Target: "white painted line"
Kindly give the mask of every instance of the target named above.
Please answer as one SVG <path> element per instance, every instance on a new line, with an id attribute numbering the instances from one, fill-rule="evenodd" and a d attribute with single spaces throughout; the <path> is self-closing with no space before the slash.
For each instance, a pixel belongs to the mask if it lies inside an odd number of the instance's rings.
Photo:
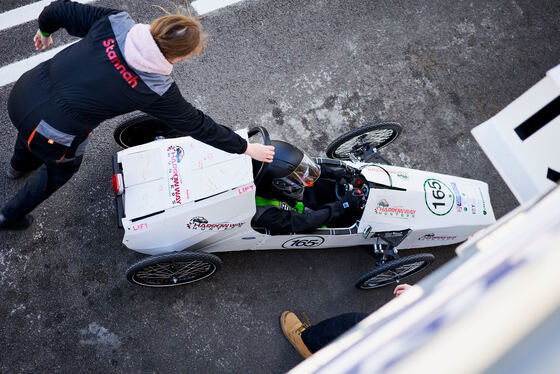
<path id="1" fill-rule="evenodd" d="M 31 57 L 0 68 L 0 87 L 13 82 L 17 81 L 22 74 L 38 65 L 38 64 L 51 58 L 57 53 L 75 42 L 73 42 L 47 51 L 39 53 Z M 11 26 L 4 27 L 6 22 L 12 22 L 12 26 L 37 18 L 44 7 L 49 4 L 52 0 L 44 0 L 1 14 L 0 15 L 0 30 Z M 243 0 L 198 0 L 191 4 L 200 16 L 201 15 L 226 6 L 242 1 Z M 14 19 L 19 16 L 19 20 L 15 23 L 6 18 L 9 13 Z M 96 0 L 73 0 L 82 3 L 88 3 Z M 26 8 L 30 15 L 24 14 L 20 10 Z M 29 48 L 33 48 L 33 44 L 30 37 L 30 44 Z"/>
<path id="2" fill-rule="evenodd" d="M 42 62 L 47 60 L 51 58 L 56 54 L 67 47 L 75 43 L 73 42 L 35 55 L 31 57 L 26 59 L 0 68 L 0 87 L 5 85 L 16 81 L 23 74 L 27 71 L 33 68 Z M 30 39 L 30 48 L 34 48 L 32 42 Z"/>
<path id="3" fill-rule="evenodd" d="M 37 19 L 42 10 L 54 0 L 43 0 L 28 5 L 5 12 L 0 15 L 0 31 L 24 23 Z M 73 0 L 76 2 L 85 4 L 96 0 Z"/>
<path id="4" fill-rule="evenodd" d="M 196 11 L 200 15 L 211 12 L 217 9 L 242 1 L 243 0 L 200 0 L 192 2 L 191 5 Z"/>

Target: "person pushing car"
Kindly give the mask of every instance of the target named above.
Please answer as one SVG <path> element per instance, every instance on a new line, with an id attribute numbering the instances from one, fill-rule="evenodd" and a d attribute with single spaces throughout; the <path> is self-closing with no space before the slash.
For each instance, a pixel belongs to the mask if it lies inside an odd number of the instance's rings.
<path id="1" fill-rule="evenodd" d="M 46 50 L 52 45 L 51 34 L 61 28 L 67 29 L 68 34 L 83 38 L 26 73 L 15 83 L 8 100 L 8 110 L 11 121 L 18 131 L 14 152 L 7 172 L 8 177 L 16 179 L 36 170 L 21 190 L 2 208 L 0 216 L 0 230 L 21 230 L 29 228 L 33 220 L 30 212 L 69 180 L 79 168 L 92 131 L 103 121 L 128 112 L 140 110 L 157 118 L 178 131 L 227 152 L 248 155 L 261 162 L 272 162 L 275 147 L 247 142 L 229 128 L 217 123 L 185 100 L 170 75 L 174 65 L 188 57 L 196 56 L 204 50 L 207 39 L 198 20 L 194 17 L 171 13 L 153 21 L 151 25 L 135 23 L 128 13 L 113 9 L 85 5 L 66 0 L 58 0 L 46 7 L 38 17 L 39 29 L 34 38 L 36 50 Z"/>

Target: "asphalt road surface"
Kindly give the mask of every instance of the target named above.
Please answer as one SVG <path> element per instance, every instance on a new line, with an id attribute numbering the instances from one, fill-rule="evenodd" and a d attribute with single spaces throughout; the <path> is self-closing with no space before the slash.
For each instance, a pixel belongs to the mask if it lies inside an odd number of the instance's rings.
<path id="1" fill-rule="evenodd" d="M 173 75 L 186 98 L 221 123 L 237 128 L 259 124 L 268 128 L 274 138 L 289 140 L 312 156 L 322 155 L 330 141 L 349 130 L 374 121 L 393 120 L 403 124 L 405 133 L 382 154 L 396 165 L 478 179 L 488 183 L 497 218 L 517 207 L 515 199 L 470 134 L 470 130 L 496 113 L 543 77 L 547 70 L 560 63 L 560 9 L 554 1 L 513 0 L 456 2 L 438 1 L 308 0 L 247 0 L 208 14 L 202 22 L 212 38 L 206 51 L 197 60 L 176 66 Z M 192 285 L 171 289 L 148 289 L 130 284 L 124 277 L 125 268 L 142 257 L 121 245 L 122 233 L 117 227 L 111 184 L 111 156 L 119 150 L 112 137 L 113 130 L 126 116 L 103 123 L 95 133 L 80 173 L 34 212 L 36 223 L 27 232 L 0 232 L 0 373 L 283 373 L 301 361 L 282 335 L 278 321 L 282 310 L 305 311 L 313 322 L 347 311 L 373 312 L 392 297 L 392 286 L 374 291 L 354 290 L 353 279 L 375 265 L 367 248 L 220 253 L 224 267 L 214 277 Z M 34 21 L 0 32 L 2 66 L 34 55 L 31 39 L 37 27 Z M 0 88 L 0 170 L 7 168 L 16 133 L 5 109 L 12 84 Z M 100 1 L 96 3 L 126 10 L 139 22 L 147 22 L 162 14 L 147 1 Z M 23 181 L 10 181 L 2 171 L 0 202 L 8 200 L 22 185 Z M 454 245 L 410 252 L 430 251 L 437 257 L 431 271 L 454 256 Z M 2 1 L 2 12 L 29 1 Z M 61 32 L 55 34 L 55 46 L 68 42 L 71 38 Z"/>

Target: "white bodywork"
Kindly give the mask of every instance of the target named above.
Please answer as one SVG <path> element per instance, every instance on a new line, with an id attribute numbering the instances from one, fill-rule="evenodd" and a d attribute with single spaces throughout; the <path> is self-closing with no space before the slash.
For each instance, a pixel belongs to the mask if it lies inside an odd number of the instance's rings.
<path id="1" fill-rule="evenodd" d="M 406 190 L 371 189 L 358 231 L 362 232 L 370 224 L 373 232 L 396 231 L 410 229 L 411 231 L 397 248 L 401 249 L 453 244 L 464 241 L 476 231 L 495 222 L 494 214 L 490 202 L 487 184 L 479 181 L 442 174 L 384 165 L 369 165 L 362 170 L 362 174 L 369 181 L 390 185 L 388 174 L 391 175 L 392 185 Z"/>
<path id="2" fill-rule="evenodd" d="M 349 230 L 320 229 L 311 234 L 269 235 L 251 228 L 251 219 L 256 212 L 255 197 L 251 159 L 247 156 L 227 153 L 188 137 L 156 141 L 119 152 L 116 159 L 122 166 L 124 185 L 123 201 L 124 215 L 122 222 L 125 232 L 123 242 L 128 248 L 143 253 L 153 255 L 182 250 L 214 252 L 261 249 L 283 249 L 341 247 L 371 244 L 374 232 L 411 230 L 397 248 L 427 247 L 461 242 L 479 229 L 496 222 L 490 202 L 487 184 L 479 181 L 440 174 L 384 165 L 347 163 L 354 168 L 363 167 L 362 175 L 369 181 L 390 186 L 389 173 L 393 185 L 407 190 L 372 189 L 357 229 Z M 240 130 L 239 134 L 246 138 L 247 130 Z M 367 236 L 363 234 L 369 227 L 373 228 Z"/>

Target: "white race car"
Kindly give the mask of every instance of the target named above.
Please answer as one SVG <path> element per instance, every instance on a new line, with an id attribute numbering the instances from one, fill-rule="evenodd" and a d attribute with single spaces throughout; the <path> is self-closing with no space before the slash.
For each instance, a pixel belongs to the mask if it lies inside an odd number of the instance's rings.
<path id="1" fill-rule="evenodd" d="M 139 285 L 154 287 L 176 286 L 204 279 L 214 274 L 222 266 L 219 257 L 210 253 L 246 250 L 324 248 L 372 245 L 377 267 L 356 279 L 355 287 L 369 289 L 391 284 L 426 268 L 435 259 L 430 253 L 399 257 L 398 251 L 402 249 L 454 244 L 465 240 L 475 232 L 495 222 L 487 184 L 476 180 L 388 165 L 377 153 L 378 149 L 392 142 L 402 132 L 399 124 L 387 122 L 367 125 L 337 138 L 327 149 L 327 158 L 316 158 L 315 162 L 343 166 L 354 175 L 351 182 L 337 185 L 337 197 L 350 188 L 365 195 L 363 211 L 351 226 L 322 228 L 307 233 L 272 235 L 267 229 L 252 226 L 251 221 L 256 211 L 255 195 L 256 185 L 268 165 L 252 161 L 248 156 L 227 153 L 188 137 L 182 137 L 154 118 L 143 115 L 122 123 L 115 132 L 116 142 L 127 148 L 113 156 L 113 185 L 116 196 L 119 226 L 124 229 L 123 244 L 130 249 L 149 255 L 131 266 L 126 273 L 128 280 Z M 239 134 L 247 139 L 259 136 L 265 144 L 271 142 L 264 127 L 248 130 L 239 130 Z"/>

